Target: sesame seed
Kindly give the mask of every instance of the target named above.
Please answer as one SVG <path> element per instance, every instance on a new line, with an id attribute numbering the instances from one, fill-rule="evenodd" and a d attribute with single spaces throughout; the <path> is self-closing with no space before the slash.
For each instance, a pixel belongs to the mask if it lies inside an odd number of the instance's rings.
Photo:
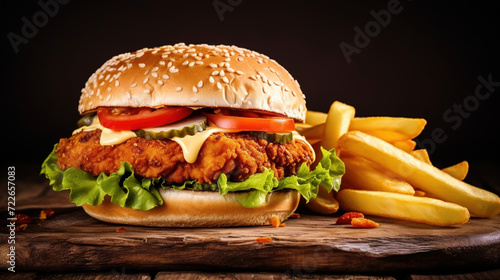
<path id="1" fill-rule="evenodd" d="M 180 70 L 174 67 L 176 66 L 171 66 L 173 67 L 170 67 L 169 71 L 172 73 L 176 73 Z"/>
<path id="2" fill-rule="evenodd" d="M 152 92 L 148 89 L 146 89 L 145 88 L 144 93 L 149 94 Z"/>
<path id="3" fill-rule="evenodd" d="M 245 73 L 243 71 L 239 70 L 237 70 L 236 73 L 240 75 L 243 75 Z"/>
<path id="4" fill-rule="evenodd" d="M 143 82 L 143 84 L 146 84 L 149 80 L 149 78 L 145 78 Z"/>
<path id="5" fill-rule="evenodd" d="M 217 64 L 213 63 L 212 62 L 209 66 L 213 68 L 216 68 L 217 66 Z"/>
<path id="6" fill-rule="evenodd" d="M 232 73 L 236 72 L 235 71 L 235 70 L 231 68 L 227 68 L 226 71 Z"/>
<path id="7" fill-rule="evenodd" d="M 159 70 L 159 67 L 155 66 L 157 67 L 155 67 L 150 71 L 155 72 Z"/>
<path id="8" fill-rule="evenodd" d="M 230 57 L 228 57 L 223 61 L 228 62 L 231 60 Z"/>
<path id="9" fill-rule="evenodd" d="M 219 67 L 223 67 L 225 64 L 224 60 L 223 62 L 219 63 Z"/>
<path id="10" fill-rule="evenodd" d="M 109 92 L 113 89 L 110 87 L 108 87 L 107 90 Z"/>
<path id="11" fill-rule="evenodd" d="M 161 61 L 158 63 L 162 66 L 164 66 L 166 64 L 165 61 Z"/>
<path id="12" fill-rule="evenodd" d="M 219 71 L 215 70 L 217 71 L 214 71 L 210 74 L 213 76 L 220 74 L 219 73 Z"/>
<path id="13" fill-rule="evenodd" d="M 159 83 L 157 84 L 164 85 L 164 82 L 161 80 L 156 81 Z"/>
<path id="14" fill-rule="evenodd" d="M 183 55 L 183 58 L 186 58 L 190 55 L 187 53 Z"/>
<path id="15" fill-rule="evenodd" d="M 222 89 L 222 86 L 218 81 L 217 84 L 216 84 L 218 89 Z"/>
<path id="16" fill-rule="evenodd" d="M 119 82 L 117 79 L 115 82 L 115 86 L 118 87 L 120 83 Z"/>
<path id="17" fill-rule="evenodd" d="M 130 87 L 131 88 L 133 88 L 137 86 L 137 83 L 133 83 Z"/>
<path id="18" fill-rule="evenodd" d="M 249 77 L 251 79 L 255 81 L 258 79 L 253 75 Z"/>
<path id="19" fill-rule="evenodd" d="M 203 87 L 204 84 L 202 80 L 200 80 L 197 85 L 199 88 Z"/>
<path id="20" fill-rule="evenodd" d="M 198 88 L 195 86 L 192 87 L 193 91 L 193 92 L 197 93 L 198 92 Z"/>
<path id="21" fill-rule="evenodd" d="M 194 66 L 195 62 L 190 62 L 189 64 L 189 68 L 190 67 Z"/>
<path id="22" fill-rule="evenodd" d="M 204 64 L 203 61 L 196 61 L 195 63 L 198 65 L 203 65 Z"/>
<path id="23" fill-rule="evenodd" d="M 169 79 L 170 77 L 166 74 L 165 74 L 161 76 L 163 77 L 161 78 L 165 79 Z"/>
<path id="24" fill-rule="evenodd" d="M 198 99 L 194 97 L 192 97 L 191 96 L 190 101 L 194 103 L 198 102 Z"/>
<path id="25" fill-rule="evenodd" d="M 158 73 L 154 72 L 150 74 L 152 75 L 152 76 L 156 78 L 158 77 Z"/>
<path id="26" fill-rule="evenodd" d="M 213 84 L 215 82 L 213 77 L 211 75 L 209 78 L 209 82 Z"/>
<path id="27" fill-rule="evenodd" d="M 242 57 L 238 57 L 237 60 L 241 62 L 243 61 L 243 58 Z"/>
<path id="28" fill-rule="evenodd" d="M 229 83 L 229 80 L 225 75 L 222 79 L 225 83 Z"/>
<path id="29" fill-rule="evenodd" d="M 224 70 L 221 70 L 219 73 L 219 75 L 223 77 L 224 76 L 225 76 Z"/>
<path id="30" fill-rule="evenodd" d="M 182 91 L 182 87 L 178 87 L 174 90 L 177 92 L 178 92 Z"/>
<path id="31" fill-rule="evenodd" d="M 172 61 L 169 61 L 167 65 L 168 68 L 169 66 L 169 69 L 172 65 Z"/>
<path id="32" fill-rule="evenodd" d="M 144 68 L 146 65 L 143 63 L 139 63 L 139 67 Z"/>
<path id="33" fill-rule="evenodd" d="M 144 73 L 144 75 L 148 75 L 149 74 L 149 70 L 146 70 Z"/>
<path id="34" fill-rule="evenodd" d="M 190 61 L 186 60 L 182 63 L 183 66 L 184 64 L 184 66 L 188 64 L 189 62 Z"/>

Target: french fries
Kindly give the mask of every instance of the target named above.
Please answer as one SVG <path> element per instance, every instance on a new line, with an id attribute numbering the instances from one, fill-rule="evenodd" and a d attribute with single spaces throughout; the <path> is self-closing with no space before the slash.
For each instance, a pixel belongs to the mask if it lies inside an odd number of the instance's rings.
<path id="1" fill-rule="evenodd" d="M 337 101 L 332 103 L 324 124 L 318 124 L 310 129 L 316 129 L 306 134 L 306 139 L 314 139 L 314 133 L 323 134 L 321 142 L 321 146 L 329 150 L 333 148 L 337 148 L 338 139 L 348 130 L 350 122 L 354 117 L 355 111 L 353 107 Z M 324 186 L 320 185 L 317 197 L 305 205 L 311 210 L 321 214 L 330 214 L 335 213 L 340 206 L 333 196 L 333 193 L 328 193 Z M 309 120 L 314 119 L 314 121 L 320 122 L 325 119 L 325 115 L 315 112 L 309 112 Z M 337 155 L 338 153 L 338 149 L 336 149 Z M 318 157 L 316 160 L 319 161 Z M 308 117 L 306 116 L 306 121 Z"/>
<path id="2" fill-rule="evenodd" d="M 321 144 L 325 149 L 329 150 L 333 148 L 337 150 L 337 143 L 339 139 L 342 135 L 348 131 L 351 121 L 354 117 L 355 111 L 354 107 L 345 104 L 337 101 L 334 101 L 331 106 L 325 123 L 324 136 Z"/>
<path id="3" fill-rule="evenodd" d="M 306 204 L 307 208 L 317 213 L 326 215 L 327 214 L 332 214 L 337 212 L 339 208 L 339 203 L 333 196 L 333 192 L 328 193 L 328 191 L 324 187 L 320 185 L 319 190 L 317 196 Z"/>
<path id="4" fill-rule="evenodd" d="M 432 162 L 430 160 L 430 158 L 427 152 L 427 150 L 423 149 L 417 149 L 419 150 L 414 150 L 410 152 L 411 155 L 420 160 L 431 165 L 432 165 Z"/>
<path id="5" fill-rule="evenodd" d="M 470 216 L 489 218 L 500 214 L 500 198 L 495 194 L 463 182 L 468 172 L 469 167 L 467 160 L 441 170 L 433 166 L 426 149 L 415 150 L 416 143 L 413 139 L 421 133 L 426 124 L 426 120 L 419 118 L 379 117 L 354 117 L 355 109 L 351 106 L 335 101 L 331 106 L 328 113 L 308 111 L 306 115 L 306 123 L 297 125 L 297 129 L 318 152 L 320 145 L 327 149 L 335 148 L 337 154 L 344 162 L 346 171 L 342 179 L 341 191 L 335 196 L 328 192 L 321 185 L 317 198 L 306 204 L 309 209 L 318 213 L 327 214 L 333 213 L 340 209 L 424 223 L 433 225 L 446 226 L 460 225 L 467 222 Z"/>
<path id="6" fill-rule="evenodd" d="M 426 119 L 414 118 L 381 117 L 366 117 L 362 118 L 354 118 L 350 124 L 349 131 L 361 131 L 365 133 L 379 138 L 388 142 L 404 141 L 413 139 L 419 135 L 425 127 L 426 123 Z"/>
<path id="7" fill-rule="evenodd" d="M 342 160 L 344 162 L 346 170 L 344 175 L 342 178 L 342 184 L 348 186 L 348 188 L 364 190 L 382 191 L 414 195 L 415 191 L 411 185 L 404 181 L 397 178 L 388 172 L 384 173 L 374 167 L 374 164 L 363 158 L 357 157 L 343 157 Z"/>
<path id="8" fill-rule="evenodd" d="M 433 197 L 458 204 L 467 208 L 471 215 L 479 217 L 492 217 L 500 213 L 500 198 L 495 194 L 480 188 L 475 187 L 457 179 L 433 166 L 419 160 L 407 153 L 378 138 L 359 131 L 352 131 L 343 135 L 339 140 L 340 147 L 347 150 L 352 154 L 370 159 L 404 179 L 412 185 L 424 191 Z"/>
<path id="9" fill-rule="evenodd" d="M 328 114 L 321 112 L 308 110 L 306 113 L 306 115 L 305 122 L 313 126 L 320 124 L 324 124 L 326 121 Z"/>
<path id="10" fill-rule="evenodd" d="M 467 161 L 463 161 L 459 163 L 441 170 L 445 172 L 459 180 L 464 180 L 468 172 L 469 166 L 468 162 Z"/>
<path id="11" fill-rule="evenodd" d="M 468 221 L 470 216 L 467 208 L 461 206 L 453 203 L 446 202 L 436 199 L 425 197 L 418 197 L 409 195 L 377 191 L 369 191 L 345 189 L 340 191 L 337 196 L 339 202 L 342 210 L 360 212 L 366 214 L 405 220 L 440 226 L 451 226 L 464 224 Z"/>
<path id="12" fill-rule="evenodd" d="M 324 123 L 322 124 L 316 125 L 305 128 L 298 132 L 308 140 L 311 144 L 319 142 L 321 142 L 323 139 L 325 125 Z"/>
<path id="13" fill-rule="evenodd" d="M 409 152 L 413 151 L 416 146 L 416 142 L 412 140 L 403 140 L 401 141 L 397 141 L 390 143 L 394 146 L 404 151 L 409 153 Z"/>

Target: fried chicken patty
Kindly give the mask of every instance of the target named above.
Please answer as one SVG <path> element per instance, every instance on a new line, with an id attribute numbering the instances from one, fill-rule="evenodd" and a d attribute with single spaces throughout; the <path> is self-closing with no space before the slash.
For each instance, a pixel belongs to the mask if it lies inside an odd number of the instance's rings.
<path id="1" fill-rule="evenodd" d="M 64 170 L 73 167 L 83 170 L 94 176 L 98 176 L 102 172 L 108 175 L 119 170 L 121 161 L 129 162 L 133 166 L 135 174 L 143 177 L 152 178 L 162 177 L 169 183 L 182 183 L 188 180 L 196 180 L 200 183 L 214 183 L 222 173 L 226 174 L 231 181 L 243 181 L 253 174 L 263 172 L 265 168 L 272 169 L 278 179 L 295 174 L 302 163 L 311 164 L 313 159 L 313 152 L 305 142 L 297 140 L 284 144 L 272 143 L 262 139 L 243 134 L 214 133 L 207 139 L 201 148 L 196 161 L 192 164 L 185 161 L 181 147 L 176 142 L 169 140 L 149 140 L 139 137 L 131 138 L 122 144 L 106 146 L 102 146 L 99 142 L 101 130 L 81 131 L 69 138 L 60 139 L 56 152 L 58 158 L 57 165 Z"/>

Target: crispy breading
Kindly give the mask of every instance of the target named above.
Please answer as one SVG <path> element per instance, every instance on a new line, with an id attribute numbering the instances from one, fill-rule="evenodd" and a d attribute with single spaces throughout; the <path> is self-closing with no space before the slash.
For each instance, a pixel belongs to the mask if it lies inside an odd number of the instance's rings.
<path id="1" fill-rule="evenodd" d="M 295 174 L 301 164 L 305 162 L 309 165 L 312 161 L 313 153 L 307 144 L 299 140 L 295 140 L 285 144 L 270 143 L 265 140 L 245 134 L 232 134 L 216 133 L 211 135 L 204 143 L 195 162 L 191 164 L 185 161 L 181 148 L 176 142 L 168 140 L 149 140 L 139 137 L 132 138 L 121 144 L 106 146 L 99 145 L 101 130 L 83 131 L 68 138 L 60 139 L 56 152 L 58 159 L 58 166 L 64 170 L 74 166 L 97 177 L 101 172 L 108 174 L 115 172 L 119 169 L 121 161 L 127 161 L 133 166 L 135 174 L 143 177 L 152 178 L 163 177 L 169 183 L 181 183 L 188 180 L 196 180 L 200 183 L 214 183 L 223 172 L 233 181 L 243 181 L 253 174 L 263 172 L 265 168 L 272 169 L 278 179 Z"/>

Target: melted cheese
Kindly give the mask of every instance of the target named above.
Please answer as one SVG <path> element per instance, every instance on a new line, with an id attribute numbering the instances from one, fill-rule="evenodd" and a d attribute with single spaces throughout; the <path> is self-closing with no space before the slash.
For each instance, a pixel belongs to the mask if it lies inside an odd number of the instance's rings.
<path id="1" fill-rule="evenodd" d="M 169 140 L 177 142 L 181 146 L 185 160 L 189 163 L 194 163 L 196 160 L 200 150 L 203 144 L 210 135 L 214 133 L 220 132 L 231 133 L 240 132 L 241 130 L 230 129 L 226 129 L 213 126 L 214 125 L 209 125 L 205 130 L 194 135 L 189 135 L 182 137 L 175 137 Z"/>
<path id="2" fill-rule="evenodd" d="M 133 131 L 127 130 L 114 130 L 103 127 L 100 123 L 98 117 L 95 117 L 93 123 L 88 126 L 84 126 L 73 131 L 73 135 L 81 131 L 89 131 L 99 129 L 102 131 L 100 139 L 100 144 L 104 146 L 105 145 L 113 145 L 120 144 L 124 142 L 129 139 L 137 136 Z"/>
<path id="3" fill-rule="evenodd" d="M 228 133 L 234 133 L 239 132 L 242 130 L 234 129 L 226 129 L 217 127 L 210 123 L 205 130 L 194 135 L 189 135 L 182 137 L 175 137 L 169 140 L 175 141 L 181 146 L 185 160 L 189 163 L 194 163 L 196 160 L 202 145 L 211 134 L 219 132 Z M 99 129 L 102 131 L 100 139 L 100 145 L 115 145 L 123 143 L 129 139 L 137 136 L 133 131 L 127 130 L 120 131 L 116 130 L 112 130 L 104 127 L 100 124 L 98 117 L 95 117 L 93 123 L 90 125 L 81 127 L 73 131 L 73 135 L 81 131 L 89 131 Z M 315 159 L 314 150 L 307 140 L 296 131 L 293 131 L 293 139 L 299 139 L 306 143 L 313 152 L 313 163 Z"/>

